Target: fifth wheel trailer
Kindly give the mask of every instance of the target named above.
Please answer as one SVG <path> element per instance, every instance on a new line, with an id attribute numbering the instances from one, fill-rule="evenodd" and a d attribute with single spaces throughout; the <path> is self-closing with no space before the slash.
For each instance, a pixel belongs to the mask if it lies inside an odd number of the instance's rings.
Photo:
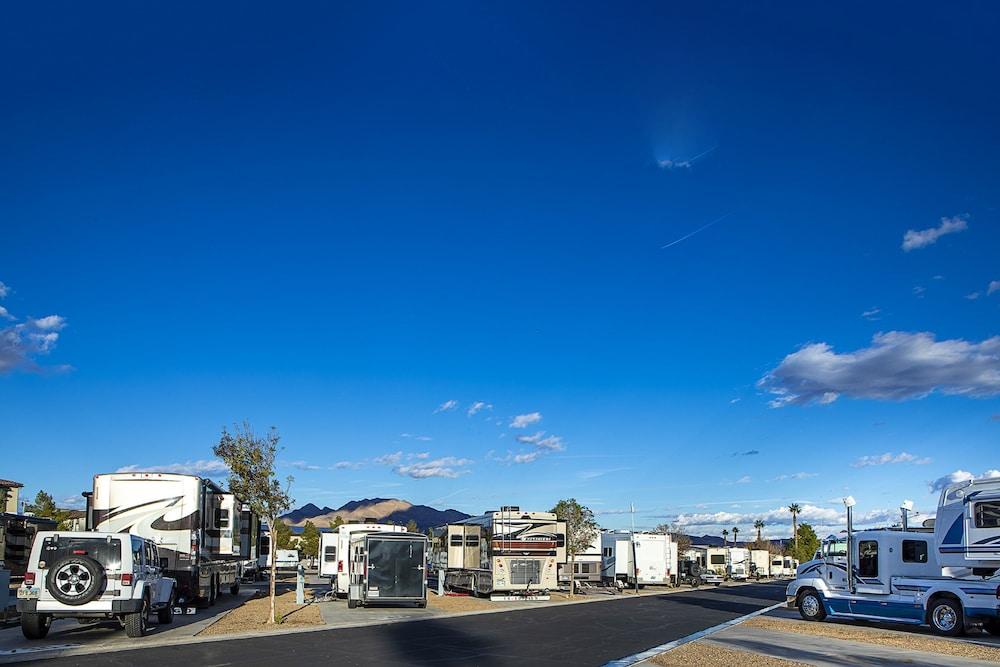
<path id="1" fill-rule="evenodd" d="M 432 566 L 435 571 L 445 570 L 445 586 L 490 596 L 528 595 L 536 597 L 556 588 L 558 564 L 566 562 L 566 524 L 550 512 L 521 511 L 517 506 L 506 506 L 501 509 L 434 529 L 432 541 Z"/>
<path id="2" fill-rule="evenodd" d="M 234 495 L 225 491 L 211 480 L 190 475 L 152 472 L 130 472 L 95 475 L 92 493 L 87 496 L 88 529 L 103 532 L 126 532 L 150 539 L 158 545 L 162 568 L 168 576 L 177 580 L 177 603 L 184 604 L 199 600 L 212 605 L 225 587 L 234 595 L 239 591 L 242 563 L 251 558 L 253 546 L 240 526 L 247 516 L 244 506 Z"/>

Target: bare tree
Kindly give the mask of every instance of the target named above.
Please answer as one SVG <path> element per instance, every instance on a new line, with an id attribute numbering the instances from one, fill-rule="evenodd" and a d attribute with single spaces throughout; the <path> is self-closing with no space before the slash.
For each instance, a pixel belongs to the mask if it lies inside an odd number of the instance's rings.
<path id="1" fill-rule="evenodd" d="M 275 462 L 280 436 L 273 426 L 265 436 L 257 436 L 248 422 L 244 421 L 242 425 L 235 425 L 235 432 L 231 434 L 224 427 L 219 442 L 213 449 L 214 454 L 225 462 L 230 470 L 229 485 L 231 493 L 248 505 L 253 512 L 265 519 L 273 535 L 280 516 L 291 508 L 293 501 L 289 494 L 290 487 L 293 480 L 291 476 L 286 478 L 284 488 L 276 476 Z M 272 539 L 269 592 L 270 608 L 267 624 L 276 623 L 275 615 L 276 545 Z"/>

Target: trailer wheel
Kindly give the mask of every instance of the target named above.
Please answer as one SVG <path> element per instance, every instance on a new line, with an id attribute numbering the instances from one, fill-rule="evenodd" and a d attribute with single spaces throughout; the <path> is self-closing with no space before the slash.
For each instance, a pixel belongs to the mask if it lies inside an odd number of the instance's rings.
<path id="1" fill-rule="evenodd" d="M 797 607 L 802 618 L 807 621 L 821 621 L 825 619 L 826 613 L 823 603 L 818 594 L 810 589 L 803 592 L 799 595 Z"/>
<path id="2" fill-rule="evenodd" d="M 230 594 L 234 596 L 238 595 L 240 588 L 240 582 L 238 578 L 231 586 L 229 589 Z"/>
<path id="3" fill-rule="evenodd" d="M 931 627 L 937 634 L 952 637 L 961 635 L 964 631 L 964 616 L 960 603 L 950 598 L 940 598 L 933 603 L 928 613 L 928 620 Z"/>

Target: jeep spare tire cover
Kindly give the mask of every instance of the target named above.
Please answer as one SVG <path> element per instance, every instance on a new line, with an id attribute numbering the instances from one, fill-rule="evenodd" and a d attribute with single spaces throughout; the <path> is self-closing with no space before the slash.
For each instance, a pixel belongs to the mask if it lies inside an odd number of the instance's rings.
<path id="1" fill-rule="evenodd" d="M 65 604 L 73 606 L 83 605 L 97 598 L 104 589 L 106 576 L 103 566 L 93 559 L 86 556 L 67 556 L 55 562 L 50 567 L 46 577 L 46 587 L 53 598 Z"/>
<path id="2" fill-rule="evenodd" d="M 690 566 L 690 575 L 693 577 L 699 577 L 701 573 L 701 569 L 700 564 L 696 562 L 692 562 Z"/>

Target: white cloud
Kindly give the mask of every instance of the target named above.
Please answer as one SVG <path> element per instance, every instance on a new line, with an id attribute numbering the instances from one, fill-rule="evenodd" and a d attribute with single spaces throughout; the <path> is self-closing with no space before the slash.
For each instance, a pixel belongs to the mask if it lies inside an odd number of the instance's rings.
<path id="1" fill-rule="evenodd" d="M 357 469 L 361 468 L 365 464 L 362 462 L 345 461 L 337 461 L 331 468 L 335 470 L 352 469 Z"/>
<path id="2" fill-rule="evenodd" d="M 402 450 L 397 452 L 385 454 L 378 456 L 373 459 L 376 464 L 383 465 L 397 465 L 402 460 L 403 454 Z"/>
<path id="3" fill-rule="evenodd" d="M 544 430 L 531 435 L 521 435 L 516 438 L 518 442 L 525 444 L 530 444 L 540 449 L 552 451 L 562 451 L 564 447 L 561 436 L 545 436 Z"/>
<path id="4" fill-rule="evenodd" d="M 44 317 L 30 320 L 33 325 L 40 330 L 47 331 L 58 331 L 64 328 L 66 323 L 65 318 L 57 315 L 52 315 Z"/>
<path id="5" fill-rule="evenodd" d="M 448 456 L 432 460 L 422 460 L 395 467 L 395 473 L 417 479 L 421 479 L 433 477 L 456 478 L 469 472 L 466 468 L 474 462 L 469 459 Z"/>
<path id="6" fill-rule="evenodd" d="M 542 416 L 540 412 L 534 412 L 515 416 L 512 420 L 509 425 L 512 428 L 524 428 L 532 424 L 538 423 L 542 420 Z"/>
<path id="7" fill-rule="evenodd" d="M 775 477 L 769 481 L 801 480 L 816 477 L 817 477 L 819 473 L 801 472 L 795 472 L 797 473 L 786 474 L 782 474 Z"/>
<path id="8" fill-rule="evenodd" d="M 992 469 L 988 470 L 978 477 L 970 472 L 960 469 L 929 482 L 929 488 L 930 492 L 939 492 L 951 485 L 975 479 L 989 479 L 1000 478 L 1000 470 Z"/>
<path id="9" fill-rule="evenodd" d="M 476 401 L 470 405 L 467 411 L 467 416 L 471 417 L 483 410 L 492 410 L 493 406 L 492 405 L 482 401 Z"/>
<path id="10" fill-rule="evenodd" d="M 512 458 L 512 462 L 516 464 L 522 464 L 534 462 L 541 456 L 543 452 L 539 450 L 536 450 L 531 452 L 515 454 Z"/>
<path id="11" fill-rule="evenodd" d="M 163 465 L 141 466 L 134 464 L 121 467 L 115 471 L 120 473 L 137 472 L 157 472 L 211 476 L 219 476 L 229 474 L 229 469 L 223 461 L 213 459 L 211 460 L 195 460 L 182 463 L 175 463 Z"/>
<path id="12" fill-rule="evenodd" d="M 751 482 L 752 480 L 750 476 L 748 475 L 744 475 L 735 481 L 735 484 L 746 484 Z"/>
<path id="13" fill-rule="evenodd" d="M 937 341 L 931 332 L 914 333 L 893 331 L 874 335 L 871 347 L 838 355 L 828 343 L 811 343 L 786 356 L 778 366 L 758 381 L 757 387 L 776 396 L 769 404 L 773 407 L 782 407 L 789 404 L 831 403 L 842 395 L 854 398 L 886 400 L 902 400 L 922 398 L 937 390 L 946 394 L 986 397 L 1000 394 L 1000 335 L 977 343 L 959 339 Z"/>
<path id="14" fill-rule="evenodd" d="M 930 457 L 919 457 L 904 451 L 897 454 L 888 452 L 880 455 L 868 455 L 858 458 L 851 466 L 857 468 L 885 465 L 890 464 L 911 463 L 917 465 L 923 465 L 931 463 Z"/>
<path id="15" fill-rule="evenodd" d="M 668 158 L 655 160 L 660 168 L 665 170 L 682 169 L 690 169 L 695 162 L 706 156 L 716 150 L 717 146 L 715 146 L 690 158 L 684 158 L 672 159 Z"/>
<path id="16" fill-rule="evenodd" d="M 452 411 L 458 408 L 459 404 L 457 400 L 451 399 L 446 401 L 440 405 L 434 410 L 434 414 L 442 412 L 447 412 Z"/>
<path id="17" fill-rule="evenodd" d="M 0 280 L 0 299 L 5 298 L 9 293 L 9 287 Z"/>
<path id="18" fill-rule="evenodd" d="M 10 314 L 8 310 L 4 307 L 0 305 L 0 318 L 9 320 L 13 320 L 17 318 Z"/>
<path id="19" fill-rule="evenodd" d="M 964 296 L 964 298 L 968 300 L 975 300 L 979 298 L 981 294 L 979 291 L 978 291 L 970 293 Z"/>
<path id="20" fill-rule="evenodd" d="M 991 295 L 1000 290 L 1000 280 L 994 280 L 989 283 L 987 290 L 987 295 Z"/>
<path id="21" fill-rule="evenodd" d="M 428 442 L 433 440 L 433 438 L 429 436 L 423 435 L 419 435 L 408 433 L 401 433 L 400 436 L 401 438 L 412 439 L 419 441 Z"/>
<path id="22" fill-rule="evenodd" d="M 65 326 L 65 319 L 58 316 L 49 316 L 40 320 L 30 319 L 26 322 L 0 329 L 0 374 L 20 370 L 36 371 L 41 369 L 35 361 L 36 357 L 48 354 L 55 347 L 60 335 L 57 331 Z M 6 319 L 13 319 L 5 309 L 4 314 Z"/>
<path id="23" fill-rule="evenodd" d="M 861 317 L 867 320 L 871 321 L 875 321 L 880 319 L 881 309 L 877 307 L 872 308 L 862 312 Z"/>
<path id="24" fill-rule="evenodd" d="M 84 509 L 86 504 L 82 496 L 71 496 L 63 499 L 58 505 L 60 509 Z"/>
<path id="25" fill-rule="evenodd" d="M 967 229 L 967 214 L 941 218 L 941 223 L 938 227 L 921 230 L 907 230 L 903 237 L 902 248 L 905 252 L 926 247 L 935 243 L 941 237 L 948 234 L 958 233 Z"/>
<path id="26" fill-rule="evenodd" d="M 306 461 L 300 460 L 284 462 L 284 465 L 300 470 L 307 471 L 314 471 L 323 469 L 322 466 L 307 463 Z"/>
<path id="27" fill-rule="evenodd" d="M 918 298 L 923 298 L 926 291 L 926 288 L 922 286 L 915 286 L 912 289 L 912 294 Z"/>

